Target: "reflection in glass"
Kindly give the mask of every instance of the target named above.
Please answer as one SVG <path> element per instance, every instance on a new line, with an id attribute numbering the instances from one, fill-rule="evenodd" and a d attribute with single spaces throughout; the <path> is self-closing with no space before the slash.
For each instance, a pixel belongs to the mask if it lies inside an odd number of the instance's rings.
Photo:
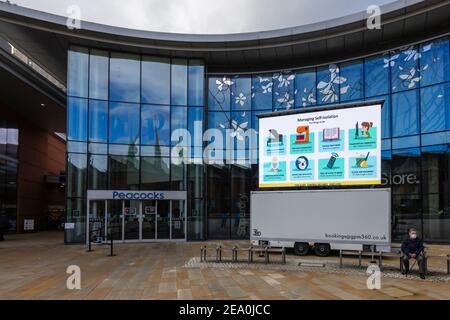
<path id="1" fill-rule="evenodd" d="M 69 97 L 68 100 L 68 140 L 85 141 L 87 140 L 88 112 L 88 100 L 86 99 L 73 98 Z"/>
<path id="2" fill-rule="evenodd" d="M 107 156 L 103 155 L 89 155 L 88 182 L 88 190 L 105 190 L 108 188 L 107 183 L 107 168 L 108 160 Z"/>
<path id="3" fill-rule="evenodd" d="M 80 154 L 68 153 L 68 162 L 67 183 L 67 195 L 70 197 L 84 197 L 86 189 L 87 159 L 87 154 Z"/>
<path id="4" fill-rule="evenodd" d="M 447 84 L 441 84 L 443 85 L 438 85 L 422 88 L 420 92 L 421 126 L 421 132 L 424 133 L 443 131 L 450 128 L 450 106 L 450 90 L 446 90 Z"/>
<path id="5" fill-rule="evenodd" d="M 404 92 L 398 93 L 392 95 L 392 136 L 394 137 L 418 134 L 419 132 L 419 122 L 418 115 L 419 117 L 418 104 L 418 90 L 412 90 Z"/>
<path id="6" fill-rule="evenodd" d="M 109 143 L 134 144 L 139 144 L 139 116 L 140 110 L 139 105 L 135 104 L 121 103 L 110 103 L 109 126 Z"/>
<path id="7" fill-rule="evenodd" d="M 110 68 L 110 98 L 112 101 L 133 102 L 140 102 L 140 58 L 138 55 L 118 53 L 111 53 Z"/>
<path id="8" fill-rule="evenodd" d="M 188 95 L 188 106 L 204 106 L 204 65 L 202 61 L 198 60 L 189 60 L 188 79 L 188 86 L 189 90 Z"/>
<path id="9" fill-rule="evenodd" d="M 88 82 L 89 50 L 85 48 L 75 47 L 71 47 L 69 51 L 68 64 L 68 83 L 67 88 L 69 96 L 82 97 L 88 97 Z"/>
<path id="10" fill-rule="evenodd" d="M 94 100 L 89 100 L 89 142 L 101 142 L 106 143 L 108 136 L 108 104 L 106 101 Z"/>
<path id="11" fill-rule="evenodd" d="M 183 59 L 173 59 L 172 61 L 171 80 L 172 78 L 171 89 L 171 105 L 187 105 L 187 85 L 188 77 L 187 64 L 187 60 Z"/>
<path id="12" fill-rule="evenodd" d="M 141 157 L 141 189 L 146 190 L 166 190 L 170 189 L 170 158 L 152 157 Z"/>
<path id="13" fill-rule="evenodd" d="M 142 97 L 141 99 L 142 103 L 157 104 L 170 104 L 170 59 L 166 58 L 144 56 L 142 60 Z"/>
<path id="14" fill-rule="evenodd" d="M 107 51 L 92 49 L 91 52 L 89 66 L 89 96 L 91 99 L 95 99 L 108 100 L 108 77 L 109 59 L 109 55 Z"/>
<path id="15" fill-rule="evenodd" d="M 171 130 L 172 134 L 177 130 L 187 130 L 187 113 L 188 108 L 184 107 L 172 107 L 171 110 Z M 180 139 L 176 140 L 171 140 L 172 145 L 176 145 L 177 144 L 182 143 L 185 145 L 189 144 L 188 143 L 187 138 L 182 141 L 178 141 L 186 136 L 185 135 L 185 134 L 182 134 L 178 135 L 174 135 Z"/>
<path id="16" fill-rule="evenodd" d="M 109 178 L 109 189 L 124 190 L 137 190 L 139 187 L 139 157 L 115 156 L 110 155 L 109 158 L 108 168 Z"/>
<path id="17" fill-rule="evenodd" d="M 82 243 L 86 241 L 86 200 L 81 198 L 67 198 L 66 221 L 68 223 L 74 223 L 74 229 L 65 229 L 65 243 Z"/>
<path id="18" fill-rule="evenodd" d="M 340 85 L 341 102 L 361 99 L 363 96 L 363 67 L 362 60 L 356 60 L 346 63 L 342 63 L 340 67 L 340 77 L 342 77 L 342 83 Z M 345 83 L 343 80 L 346 79 Z"/>
<path id="19" fill-rule="evenodd" d="M 170 145 L 170 106 L 154 105 L 142 105 L 141 116 L 141 124 L 142 128 L 141 133 L 141 143 L 145 145 Z"/>
<path id="20" fill-rule="evenodd" d="M 450 80 L 449 41 L 447 37 L 445 38 L 437 39 L 430 42 L 421 44 L 420 47 L 421 82 L 421 86 L 424 86 Z"/>
<path id="21" fill-rule="evenodd" d="M 389 93 L 390 80 L 389 77 L 390 70 L 389 69 L 389 55 L 385 54 L 386 55 L 380 55 L 369 57 L 365 59 L 365 93 L 366 97 L 371 97 L 375 96 Z"/>

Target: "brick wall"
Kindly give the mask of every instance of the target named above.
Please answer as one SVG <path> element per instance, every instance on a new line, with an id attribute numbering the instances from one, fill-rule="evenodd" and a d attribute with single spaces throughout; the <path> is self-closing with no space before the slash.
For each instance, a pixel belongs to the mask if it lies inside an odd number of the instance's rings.
<path id="1" fill-rule="evenodd" d="M 54 135 L 37 127 L 28 121 L 20 117 L 8 109 L 0 107 L 0 117 L 5 118 L 5 117 L 18 123 L 19 129 L 19 168 L 18 172 L 17 213 L 17 232 L 23 232 L 23 219 L 35 219 L 35 230 L 45 230 L 47 226 L 47 214 L 49 206 L 58 206 L 65 207 L 65 190 L 57 185 L 47 184 L 45 180 L 46 175 L 51 174 L 59 175 L 61 171 L 65 171 L 66 153 L 66 149 L 65 142 Z"/>

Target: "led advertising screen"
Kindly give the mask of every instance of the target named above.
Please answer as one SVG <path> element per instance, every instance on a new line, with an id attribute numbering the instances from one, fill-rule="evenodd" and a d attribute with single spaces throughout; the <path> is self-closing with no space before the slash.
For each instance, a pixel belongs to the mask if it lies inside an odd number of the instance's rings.
<path id="1" fill-rule="evenodd" d="M 259 120 L 259 187 L 286 187 L 322 185 L 366 185 L 381 184 L 381 104 L 368 105 L 288 114 L 284 115 L 262 115 Z"/>

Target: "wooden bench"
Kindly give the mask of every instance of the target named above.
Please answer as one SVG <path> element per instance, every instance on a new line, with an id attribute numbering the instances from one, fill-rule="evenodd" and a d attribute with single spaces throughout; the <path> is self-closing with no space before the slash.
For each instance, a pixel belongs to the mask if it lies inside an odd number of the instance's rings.
<path id="1" fill-rule="evenodd" d="M 340 250 L 339 253 L 339 267 L 342 268 L 343 266 L 343 257 L 344 255 L 351 256 L 358 256 L 358 267 L 362 267 L 362 257 L 367 257 L 367 256 L 371 257 L 373 262 L 375 260 L 375 256 L 378 257 L 378 265 L 382 270 L 382 259 L 383 253 L 381 252 L 376 252 L 372 251 L 370 252 L 358 251 Z"/>
<path id="2" fill-rule="evenodd" d="M 286 253 L 285 248 L 256 247 L 251 246 L 246 248 L 240 248 L 236 246 L 231 248 L 232 258 L 232 262 L 238 262 L 238 252 L 247 252 L 248 263 L 254 263 L 254 253 L 260 253 L 264 258 L 265 263 L 270 263 L 270 253 L 281 253 L 282 257 L 282 263 L 285 264 L 286 262 Z M 214 258 L 215 262 L 222 262 L 222 252 L 225 250 L 231 250 L 221 247 L 223 246 L 219 245 L 215 249 L 215 256 L 209 258 Z M 205 262 L 209 260 L 207 254 L 208 249 L 207 249 L 206 245 L 201 247 L 200 258 L 200 262 Z"/>

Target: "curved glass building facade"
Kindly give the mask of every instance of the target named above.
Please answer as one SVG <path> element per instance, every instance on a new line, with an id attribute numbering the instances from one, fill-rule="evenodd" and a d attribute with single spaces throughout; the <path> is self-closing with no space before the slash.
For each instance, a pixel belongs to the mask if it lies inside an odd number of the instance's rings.
<path id="1" fill-rule="evenodd" d="M 327 64 L 266 72 L 231 74 L 208 73 L 208 66 L 201 60 L 141 55 L 73 46 L 69 49 L 68 77 L 67 134 L 68 140 L 67 221 L 76 223 L 74 229 L 66 231 L 66 242 L 83 242 L 86 236 L 87 190 L 161 190 L 186 192 L 186 240 L 223 239 L 249 239 L 250 191 L 257 188 L 257 138 L 245 134 L 251 129 L 258 130 L 257 114 L 282 110 L 369 100 L 384 100 L 382 119 L 383 184 L 392 188 L 392 236 L 398 241 L 411 224 L 420 229 L 426 241 L 450 242 L 450 89 L 449 36 L 442 37 L 376 54 L 343 61 L 331 61 Z M 226 155 L 223 162 L 210 163 L 204 159 L 217 152 Z M 221 147 L 208 150 L 208 144 L 221 136 Z M 182 162 L 176 160 L 180 148 L 190 156 Z M 188 131 L 189 139 L 180 139 L 177 129 Z"/>

